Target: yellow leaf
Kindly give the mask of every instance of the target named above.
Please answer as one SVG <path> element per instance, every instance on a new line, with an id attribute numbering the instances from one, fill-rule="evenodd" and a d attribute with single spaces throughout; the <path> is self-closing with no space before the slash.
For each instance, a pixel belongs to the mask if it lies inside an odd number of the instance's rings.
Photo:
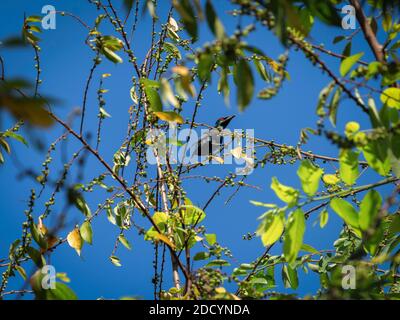
<path id="1" fill-rule="evenodd" d="M 48 229 L 43 223 L 41 218 L 39 218 L 39 221 L 37 226 L 40 233 L 44 236 L 47 241 L 47 248 L 41 248 L 41 253 L 43 253 L 54 246 L 59 240 L 57 237 L 51 234 L 49 234 Z"/>
<path id="2" fill-rule="evenodd" d="M 238 159 L 242 158 L 242 148 L 239 146 L 235 148 L 230 151 L 233 156 Z"/>
<path id="3" fill-rule="evenodd" d="M 81 251 L 83 244 L 83 240 L 80 233 L 79 228 L 76 227 L 76 228 L 69 233 L 67 237 L 68 244 L 73 248 L 75 249 L 79 256 L 80 256 Z"/>
<path id="4" fill-rule="evenodd" d="M 195 88 L 191 82 L 191 76 L 190 71 L 187 67 L 178 65 L 172 68 L 172 71 L 177 74 L 181 76 L 181 84 L 184 90 L 188 93 L 193 97 L 197 94 Z"/>
<path id="5" fill-rule="evenodd" d="M 222 294 L 226 293 L 226 289 L 222 287 L 217 287 L 219 288 L 215 288 L 216 293 L 221 294 Z"/>
<path id="6" fill-rule="evenodd" d="M 47 228 L 43 223 L 41 218 L 39 218 L 38 226 L 38 230 L 40 231 L 43 236 L 44 236 L 48 233 L 48 229 Z"/>
<path id="7" fill-rule="evenodd" d="M 185 77 L 190 75 L 190 72 L 188 68 L 184 66 L 178 65 L 176 67 L 175 65 L 172 69 L 173 72 L 182 76 Z"/>
<path id="8" fill-rule="evenodd" d="M 223 158 L 217 156 L 211 155 L 210 157 L 215 160 L 220 164 L 224 164 L 224 162 Z"/>
<path id="9" fill-rule="evenodd" d="M 275 61 L 271 59 L 268 59 L 267 62 L 271 68 L 272 68 L 275 73 L 279 73 L 279 72 L 281 69 L 281 65 Z"/>
<path id="10" fill-rule="evenodd" d="M 383 104 L 385 104 L 386 103 L 388 107 L 399 109 L 400 109 L 400 89 L 398 88 L 391 88 L 393 87 L 383 90 L 385 91 L 381 94 L 380 98 Z"/>
<path id="11" fill-rule="evenodd" d="M 168 237 L 158 232 L 155 232 L 154 235 L 154 237 L 168 245 L 168 246 L 174 250 L 175 250 L 175 246 L 168 238 Z"/>
<path id="12" fill-rule="evenodd" d="M 175 122 L 179 124 L 183 124 L 184 123 L 184 119 L 178 114 L 174 112 L 170 111 L 166 111 L 162 112 L 154 112 L 155 115 L 160 119 L 164 121 L 173 122 Z"/>
<path id="13" fill-rule="evenodd" d="M 336 175 L 332 174 L 325 174 L 322 179 L 323 179 L 324 183 L 328 184 L 329 185 L 336 185 L 340 180 Z"/>
<path id="14" fill-rule="evenodd" d="M 161 80 L 161 92 L 163 99 L 170 103 L 173 107 L 178 108 L 179 108 L 180 105 L 179 102 L 175 96 L 172 89 L 170 84 L 167 79 L 163 78 Z"/>
<path id="15" fill-rule="evenodd" d="M 168 23 L 169 28 L 175 32 L 177 32 L 179 28 L 179 27 L 175 19 L 171 17 L 170 16 Z"/>

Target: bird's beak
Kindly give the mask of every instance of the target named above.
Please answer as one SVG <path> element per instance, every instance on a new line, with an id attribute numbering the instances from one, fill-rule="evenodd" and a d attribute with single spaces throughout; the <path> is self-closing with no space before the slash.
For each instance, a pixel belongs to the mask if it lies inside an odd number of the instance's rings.
<path id="1" fill-rule="evenodd" d="M 235 116 L 233 114 L 232 116 L 228 116 L 224 118 L 223 117 L 222 124 L 221 126 L 225 129 L 228 126 L 230 122 Z"/>

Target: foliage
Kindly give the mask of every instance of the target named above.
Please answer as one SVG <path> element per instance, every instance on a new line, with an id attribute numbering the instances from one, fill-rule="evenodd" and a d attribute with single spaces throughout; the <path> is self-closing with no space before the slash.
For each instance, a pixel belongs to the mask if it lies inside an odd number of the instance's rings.
<path id="1" fill-rule="evenodd" d="M 334 26 L 341 35 L 339 10 L 345 1 L 281 1 L 231 0 L 232 11 L 218 15 L 215 1 L 171 0 L 168 18 L 158 16 L 160 0 L 126 1 L 121 9 L 109 1 L 88 0 L 99 15 L 88 25 L 73 14 L 68 14 L 87 29 L 86 45 L 92 50 L 93 63 L 84 91 L 79 131 L 57 116 L 49 106 L 56 101 L 40 95 L 39 17 L 28 16 L 23 23 L 23 42 L 34 49 L 37 76 L 34 84 L 18 79 L 8 79 L 3 72 L 0 82 L 0 108 L 18 120 L 15 126 L 0 133 L 0 165 L 7 165 L 5 154 L 12 152 L 9 142 L 15 140 L 29 146 L 20 131 L 21 127 L 58 125 L 67 131 L 49 146 L 40 174 L 34 176 L 38 187 L 31 190 L 21 237 L 11 244 L 7 257 L 1 260 L 3 271 L 0 296 L 5 297 L 9 278 L 19 273 L 31 287 L 36 299 L 77 299 L 76 294 L 65 284 L 58 281 L 56 291 L 45 291 L 40 286 L 42 269 L 58 247 L 66 243 L 80 255 L 96 244 L 92 223 L 103 211 L 111 225 L 120 230 L 109 260 L 117 267 L 124 266 L 117 254 L 120 245 L 133 251 L 129 233 L 135 231 L 155 247 L 154 299 L 280 299 L 301 297 L 276 292 L 279 271 L 284 287 L 296 290 L 302 284 L 299 271 L 316 273 L 320 278 L 321 288 L 310 298 L 321 299 L 399 299 L 400 229 L 399 193 L 400 163 L 400 104 L 399 19 L 391 1 L 370 1 L 360 8 L 358 0 L 349 1 L 358 9 L 358 30 L 347 37 L 340 35 L 332 39 L 333 44 L 346 43 L 343 52 L 337 53 L 315 43 L 311 34 L 320 23 Z M 328 78 L 317 99 L 315 128 L 303 128 L 297 146 L 289 146 L 260 138 L 253 138 L 257 149 L 253 165 L 257 171 L 265 166 L 296 165 L 298 180 L 285 182 L 273 176 L 270 186 L 279 200 L 276 204 L 251 201 L 256 207 L 269 208 L 261 217 L 257 231 L 248 235 L 248 240 L 258 235 L 265 250 L 255 261 L 237 264 L 228 248 L 220 245 L 217 234 L 207 232 L 207 210 L 222 188 L 233 186 L 239 189 L 250 186 L 230 172 L 226 177 L 201 177 L 206 182 L 215 181 L 221 184 L 203 207 L 197 207 L 195 199 L 189 199 L 181 181 L 198 167 L 161 161 L 165 152 L 155 149 L 156 166 L 150 166 L 145 156 L 147 148 L 163 138 L 170 127 L 194 127 L 203 125 L 196 122 L 197 112 L 208 85 L 216 78 L 218 90 L 229 105 L 231 93 L 235 89 L 237 109 L 244 113 L 255 99 L 272 100 L 289 78 L 289 57 L 294 49 L 302 52 L 312 68 L 320 68 Z M 126 106 L 130 121 L 125 139 L 116 149 L 111 165 L 100 155 L 102 129 L 112 115 L 106 109 L 106 83 L 113 80 L 111 74 L 95 75 L 99 66 L 109 67 L 105 61 L 130 66 L 134 72 L 130 93 L 131 105 Z M 318 215 L 320 229 L 326 227 L 333 212 L 343 221 L 343 228 L 331 248 L 316 249 L 303 241 L 310 232 L 310 215 Z M 154 29 L 147 55 L 141 64 L 135 54 L 128 32 L 136 29 L 140 4 L 149 13 Z M 86 93 L 96 79 L 100 82 L 97 93 L 98 123 L 95 144 L 85 137 Z M 93 157 L 105 173 L 77 185 L 66 181 L 72 165 L 82 166 L 88 156 Z M 53 151 L 68 139 L 76 139 L 81 146 L 65 163 L 60 178 L 50 171 Z M 258 32 L 272 32 L 283 45 L 284 52 L 275 60 L 251 41 L 251 34 Z M 335 158 L 304 150 L 306 143 L 316 136 L 338 148 Z M 66 193 L 66 210 L 78 210 L 81 214 L 79 224 L 66 230 L 65 213 L 54 210 L 54 202 L 63 202 L 60 193 Z M 370 125 L 361 125 L 355 120 L 344 123 L 338 110 L 355 107 L 368 118 Z M 158 259 L 161 249 L 172 257 L 173 288 L 167 289 L 162 282 L 165 259 Z M 343 290 L 342 269 L 347 264 L 357 269 L 356 290 Z M 370 53 L 351 53 L 353 39 L 363 34 Z M 107 194 L 96 210 L 86 199 L 86 194 L 102 189 Z M 199 45 L 199 31 L 202 24 L 207 25 L 214 37 L 212 42 Z M 227 14 L 238 18 L 238 27 L 233 33 L 224 23 Z M 44 188 L 54 188 L 43 207 L 38 209 L 34 206 L 43 195 Z M 29 276 L 23 266 L 31 260 L 37 269 Z M 166 146 L 187 146 L 187 142 L 169 139 Z M 336 70 L 324 62 L 325 55 L 337 60 Z M 236 292 L 228 292 L 224 286 L 229 280 L 237 285 Z M 147 133 L 155 129 L 163 133 L 149 139 Z M 393 192 L 389 195 L 380 186 L 392 187 Z M 135 173 L 132 180 L 126 176 L 127 169 Z M 256 95 L 256 85 L 260 82 L 264 86 Z M 103 33 L 111 26 L 114 34 Z M 57 221 L 50 229 L 44 224 Z M 242 150 L 235 156 L 244 158 Z M 123 19 L 129 12 L 127 25 Z M 193 260 L 199 268 L 192 269 Z"/>

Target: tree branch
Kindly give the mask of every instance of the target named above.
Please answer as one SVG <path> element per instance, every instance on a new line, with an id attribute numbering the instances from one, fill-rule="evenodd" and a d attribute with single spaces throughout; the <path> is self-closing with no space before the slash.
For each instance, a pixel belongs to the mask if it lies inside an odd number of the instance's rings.
<path id="1" fill-rule="evenodd" d="M 385 62 L 384 51 L 383 47 L 378 41 L 376 37 L 366 16 L 365 15 L 360 3 L 359 0 L 350 0 L 351 5 L 355 8 L 356 17 L 360 25 L 365 38 L 369 45 L 377 61 L 383 63 Z"/>

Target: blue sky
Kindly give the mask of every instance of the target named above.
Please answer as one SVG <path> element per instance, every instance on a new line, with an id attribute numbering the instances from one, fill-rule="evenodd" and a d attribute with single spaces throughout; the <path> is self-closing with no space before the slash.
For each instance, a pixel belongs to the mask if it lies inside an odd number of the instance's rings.
<path id="1" fill-rule="evenodd" d="M 52 255 L 51 262 L 59 272 L 66 272 L 72 281 L 70 285 L 81 299 L 114 298 L 130 295 L 152 298 L 153 290 L 151 286 L 153 250 L 151 244 L 142 240 L 133 229 L 125 234 L 133 246 L 132 252 L 120 247 L 117 254 L 123 264 L 119 269 L 110 263 L 109 257 L 119 230 L 107 221 L 105 214 L 101 214 L 94 222 L 94 245 L 84 247 L 82 260 L 68 245 L 63 245 Z M 314 113 L 320 90 L 328 83 L 329 79 L 307 61 L 301 53 L 291 50 L 289 64 L 290 81 L 285 82 L 279 96 L 267 101 L 254 99 L 248 109 L 243 113 L 238 112 L 233 88 L 230 108 L 225 106 L 222 98 L 216 91 L 216 78 L 207 91 L 199 112 L 198 121 L 213 124 L 217 118 L 231 114 L 238 115 L 231 123 L 232 128 L 253 128 L 256 136 L 282 143 L 295 144 L 303 127 L 314 127 L 317 118 Z M 242 240 L 242 236 L 248 232 L 254 232 L 258 224 L 257 217 L 262 214 L 263 210 L 250 204 L 249 200 L 280 203 L 269 187 L 272 176 L 277 176 L 282 183 L 298 187 L 297 164 L 293 166 L 267 166 L 251 175 L 246 182 L 262 187 L 262 191 L 244 188 L 225 206 L 225 201 L 234 192 L 233 188 L 222 190 L 220 197 L 206 210 L 207 217 L 204 221 L 209 233 L 217 233 L 219 243 L 230 248 L 234 256 L 233 264 L 249 262 L 262 253 L 263 247 L 259 238 L 249 241 Z M 54 108 L 55 113 L 65 119 L 72 109 L 82 105 L 83 90 L 92 63 L 93 53 L 84 43 L 87 31 L 70 17 L 57 16 L 57 30 L 44 31 L 41 37 L 41 59 L 43 84 L 39 87 L 42 94 L 56 97 L 61 103 Z M 95 131 L 97 120 L 96 92 L 101 74 L 106 73 L 113 75 L 105 81 L 105 88 L 110 90 L 105 96 L 107 102 L 106 109 L 113 117 L 105 121 L 100 153 L 111 164 L 113 155 L 125 136 L 128 117 L 127 109 L 131 103 L 129 93 L 133 71 L 128 63 L 117 65 L 105 61 L 95 73 L 92 86 L 89 92 L 86 131 Z M 5 257 L 10 243 L 20 236 L 21 229 L 30 189 L 39 186 L 29 178 L 17 179 L 19 168 L 13 164 L 14 158 L 9 156 L 0 168 L 0 257 Z M 0 11 L 4 14 L 0 36 L 2 40 L 21 31 L 24 11 L 27 16 L 40 14 L 43 5 L 53 4 L 57 10 L 72 12 L 91 25 L 97 14 L 96 10 L 85 1 L 70 1 L 62 0 L 53 2 L 39 0 L 32 2 L 17 0 L 0 2 Z M 17 143 L 12 143 L 12 149 L 24 166 L 39 170 L 45 154 L 34 146 L 35 139 L 40 138 L 47 146 L 63 132 L 58 125 L 48 130 L 32 130 L 23 132 L 30 144 L 29 148 Z M 18 50 L 0 50 L 5 61 L 7 77 L 22 77 L 34 80 L 35 75 L 33 53 L 30 49 Z M 341 228 L 341 221 L 331 213 L 328 225 L 323 231 L 311 225 L 317 216 L 310 218 L 304 242 L 318 249 L 331 247 Z M 247 40 L 261 49 L 272 58 L 277 58 L 284 50 L 277 39 L 267 31 L 259 30 Z M 345 35 L 352 32 L 317 24 L 311 35 L 314 43 L 323 43 L 329 48 L 341 52 L 345 44 L 332 45 L 332 39 L 337 35 Z M 150 17 L 140 17 L 139 27 L 131 44 L 140 62 L 149 44 Z M 193 181 L 185 184 L 190 199 L 201 207 L 219 185 L 213 183 L 207 184 Z M 343 100 L 338 116 L 338 129 L 342 130 L 347 121 L 355 120 L 367 127 L 368 119 L 348 100 Z M 313 138 L 305 148 L 316 153 L 336 156 L 338 151 L 322 138 Z M 302 295 L 314 293 L 319 286 L 319 280 L 313 273 L 301 276 L 298 292 Z M 232 31 L 236 24 L 235 20 L 225 14 L 229 7 L 226 2 L 218 1 L 218 10 L 228 31 Z M 91 156 L 84 172 L 86 182 L 104 171 Z M 93 211 L 105 198 L 106 194 L 100 191 L 86 196 Z M 364 60 L 370 60 L 372 56 L 359 37 L 353 41 L 353 53 L 365 51 Z M 201 168 L 199 172 L 210 176 L 228 173 L 233 167 Z M 68 229 L 82 220 L 82 214 L 70 209 L 68 216 Z M 206 26 L 202 23 L 198 46 L 213 39 Z M 54 155 L 53 174 L 58 176 L 62 165 L 59 148 Z M 73 138 L 68 139 L 68 160 L 80 146 Z M 42 206 L 52 189 L 48 189 L 35 207 L 35 217 L 41 214 Z M 160 1 L 159 15 L 164 22 L 169 1 Z M 329 57 L 322 57 L 334 71 L 338 71 L 339 61 Z M 12 126 L 12 119 L 3 113 L 1 117 L 1 129 Z M 165 289 L 171 285 L 169 274 L 169 259 L 166 259 Z M 22 281 L 17 277 L 10 281 L 9 289 L 17 289 Z M 189 118 L 194 102 L 185 104 L 183 115 Z M 76 182 L 76 170 L 74 166 L 68 183 Z M 257 90 L 262 88 L 261 80 L 257 78 Z M 276 278 L 280 280 L 280 270 L 276 269 Z M 280 254 L 280 245 L 272 253 Z M 74 121 L 74 128 L 78 129 L 78 121 Z M 55 213 L 61 206 L 55 205 Z M 278 280 L 279 290 L 283 286 Z M 60 194 L 59 203 L 64 200 Z M 140 220 L 142 226 L 148 225 Z M 26 265 L 28 273 L 31 266 Z"/>

